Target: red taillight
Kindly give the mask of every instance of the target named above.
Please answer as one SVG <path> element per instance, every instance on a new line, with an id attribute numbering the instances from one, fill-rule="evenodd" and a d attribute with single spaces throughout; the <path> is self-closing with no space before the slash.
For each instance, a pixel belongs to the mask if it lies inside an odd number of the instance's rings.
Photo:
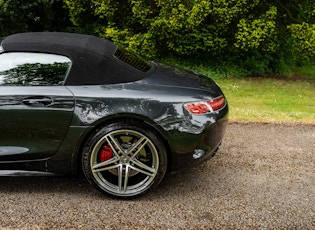
<path id="1" fill-rule="evenodd" d="M 194 114 L 201 114 L 206 113 L 210 111 L 209 108 L 209 107 L 206 103 L 202 102 L 197 102 L 195 103 L 191 103 L 185 104 L 185 108 L 189 111 Z"/>
<path id="2" fill-rule="evenodd" d="M 224 106 L 225 102 L 225 101 L 224 97 L 220 97 L 218 98 L 217 98 L 211 101 L 207 101 L 207 102 L 211 107 L 213 111 L 219 110 L 220 109 Z"/>
<path id="3" fill-rule="evenodd" d="M 213 100 L 205 101 L 194 102 L 190 103 L 186 103 L 184 106 L 188 111 L 194 114 L 203 114 L 221 109 L 225 104 L 225 100 L 223 96 L 222 96 Z"/>

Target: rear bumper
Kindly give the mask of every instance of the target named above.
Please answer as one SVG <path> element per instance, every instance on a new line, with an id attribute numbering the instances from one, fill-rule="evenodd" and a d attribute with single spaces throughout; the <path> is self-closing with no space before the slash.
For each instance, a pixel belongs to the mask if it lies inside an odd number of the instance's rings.
<path id="1" fill-rule="evenodd" d="M 194 145 L 194 149 L 190 149 L 189 151 L 173 153 L 172 162 L 170 170 L 173 173 L 179 172 L 199 164 L 213 157 L 218 150 L 220 146 L 225 133 L 228 122 L 228 119 L 224 117 L 212 124 L 206 127 L 202 133 L 198 135 L 192 135 L 191 140 L 197 140 L 196 144 Z"/>

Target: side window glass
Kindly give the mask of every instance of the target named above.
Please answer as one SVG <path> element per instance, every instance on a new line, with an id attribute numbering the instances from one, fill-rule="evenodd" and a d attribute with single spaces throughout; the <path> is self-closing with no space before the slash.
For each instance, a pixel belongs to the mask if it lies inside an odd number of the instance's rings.
<path id="1" fill-rule="evenodd" d="M 64 56 L 51 54 L 39 53 L 13 52 L 11 53 L 4 53 L 0 54 L 0 86 L 50 86 L 63 85 L 71 66 L 71 60 Z"/>

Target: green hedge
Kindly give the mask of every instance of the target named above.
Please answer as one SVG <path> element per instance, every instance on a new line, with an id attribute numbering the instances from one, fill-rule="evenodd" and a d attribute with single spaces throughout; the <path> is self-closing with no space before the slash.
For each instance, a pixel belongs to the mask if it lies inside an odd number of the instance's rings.
<path id="1" fill-rule="evenodd" d="M 292 66 L 307 64 L 313 60 L 315 55 L 315 0 L 279 0 L 275 1 L 255 0 L 123 0 L 37 0 L 32 3 L 24 3 L 27 1 L 3 0 L 0 3 L 0 28 L 2 36 L 17 31 L 54 30 L 93 34 L 113 40 L 113 41 L 150 58 L 160 58 L 171 57 L 209 65 L 215 63 L 222 66 L 234 65 L 239 67 L 244 75 L 257 75 L 279 73 L 287 73 Z"/>

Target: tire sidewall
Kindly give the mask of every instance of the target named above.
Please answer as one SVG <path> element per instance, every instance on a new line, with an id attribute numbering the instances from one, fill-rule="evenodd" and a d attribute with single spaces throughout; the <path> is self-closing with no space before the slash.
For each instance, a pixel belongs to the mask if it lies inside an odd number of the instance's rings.
<path id="1" fill-rule="evenodd" d="M 163 143 L 158 133 L 154 132 L 151 128 L 146 125 L 139 122 L 131 121 L 120 121 L 104 126 L 99 129 L 95 130 L 90 136 L 87 141 L 83 149 L 82 160 L 82 168 L 85 176 L 89 183 L 90 183 L 99 190 L 109 195 L 116 197 L 127 198 L 131 198 L 136 197 L 145 193 L 157 187 L 164 177 L 167 169 L 167 154 Z M 128 129 L 136 131 L 149 138 L 151 142 L 152 142 L 158 153 L 159 162 L 157 174 L 150 184 L 144 189 L 137 193 L 127 194 L 117 194 L 107 190 L 98 183 L 94 177 L 92 173 L 90 165 L 91 155 L 93 149 L 96 143 L 103 137 L 107 134 L 113 131 L 120 130 L 122 129 Z"/>

